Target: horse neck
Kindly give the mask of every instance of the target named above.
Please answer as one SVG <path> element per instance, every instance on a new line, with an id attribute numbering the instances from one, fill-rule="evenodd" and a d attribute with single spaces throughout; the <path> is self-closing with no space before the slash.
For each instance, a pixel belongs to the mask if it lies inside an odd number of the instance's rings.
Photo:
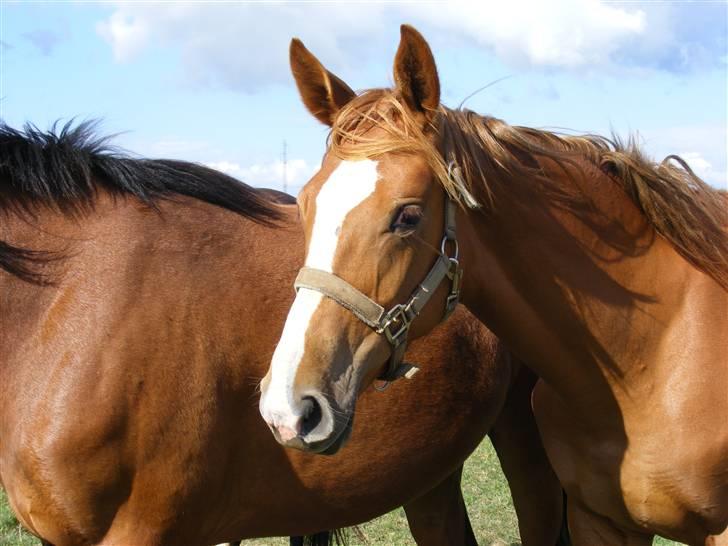
<path id="1" fill-rule="evenodd" d="M 503 185 L 492 210 L 466 215 L 459 225 L 464 270 L 464 303 L 542 377 L 569 399 L 594 407 L 600 391 L 608 405 L 614 389 L 631 387 L 639 354 L 651 351 L 656 338 L 650 335 L 661 321 L 668 322 L 678 306 L 692 269 L 653 229 L 618 185 L 596 168 L 584 176 L 562 181 L 581 198 L 569 203 L 553 195 L 545 195 L 536 184 L 526 181 Z"/>

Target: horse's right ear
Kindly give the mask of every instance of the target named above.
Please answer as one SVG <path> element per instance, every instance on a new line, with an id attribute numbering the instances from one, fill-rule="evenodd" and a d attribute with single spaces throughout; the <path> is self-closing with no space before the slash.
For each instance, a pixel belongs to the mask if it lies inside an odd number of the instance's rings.
<path id="1" fill-rule="evenodd" d="M 320 62 L 304 45 L 299 39 L 295 38 L 291 41 L 289 53 L 291 69 L 300 94 L 306 107 L 318 120 L 327 125 L 331 126 L 337 112 L 355 96 L 354 92 L 348 85 L 335 75 L 324 68 Z"/>
<path id="2" fill-rule="evenodd" d="M 439 106 L 440 100 L 440 87 L 438 74 L 434 58 L 429 46 L 423 36 L 415 29 L 408 25 L 401 25 L 401 38 L 394 62 L 394 82 L 412 111 L 418 113 L 424 113 L 425 117 L 431 119 Z"/>

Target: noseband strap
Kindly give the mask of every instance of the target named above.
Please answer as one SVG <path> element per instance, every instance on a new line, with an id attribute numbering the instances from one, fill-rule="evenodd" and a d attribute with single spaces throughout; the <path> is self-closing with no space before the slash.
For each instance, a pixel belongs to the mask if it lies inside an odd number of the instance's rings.
<path id="1" fill-rule="evenodd" d="M 417 366 L 403 362 L 410 325 L 420 313 L 444 279 L 450 279 L 450 291 L 447 297 L 443 321 L 453 312 L 459 300 L 462 271 L 459 265 L 455 225 L 455 213 L 456 205 L 452 199 L 447 198 L 445 208 L 445 229 L 440 252 L 435 263 L 423 281 L 404 304 L 398 304 L 387 310 L 341 278 L 329 272 L 309 267 L 302 267 L 294 283 L 296 290 L 303 288 L 319 292 L 350 311 L 363 322 L 380 334 L 384 335 L 392 347 L 392 351 L 386 372 L 378 378 L 389 382 L 402 377 L 411 378 L 418 370 Z M 448 256 L 446 252 L 448 243 L 454 244 L 454 256 Z"/>

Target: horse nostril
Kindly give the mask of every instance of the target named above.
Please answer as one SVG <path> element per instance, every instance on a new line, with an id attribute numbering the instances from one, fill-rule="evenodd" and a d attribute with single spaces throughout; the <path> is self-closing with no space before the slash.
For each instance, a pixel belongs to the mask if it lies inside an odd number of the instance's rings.
<path id="1" fill-rule="evenodd" d="M 304 414 L 301 425 L 300 436 L 304 438 L 320 424 L 322 417 L 322 410 L 318 401 L 313 396 L 307 396 L 302 399 L 308 406 Z"/>

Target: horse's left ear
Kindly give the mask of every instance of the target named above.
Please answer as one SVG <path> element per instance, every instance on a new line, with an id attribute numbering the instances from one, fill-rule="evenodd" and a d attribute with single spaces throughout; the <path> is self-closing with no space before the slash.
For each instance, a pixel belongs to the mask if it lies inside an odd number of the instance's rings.
<path id="1" fill-rule="evenodd" d="M 400 42 L 394 63 L 394 79 L 396 86 L 411 109 L 416 112 L 421 112 L 429 119 L 433 116 L 440 103 L 440 86 L 435 61 L 429 46 L 421 34 L 411 26 L 402 24 Z"/>
<path id="2" fill-rule="evenodd" d="M 355 96 L 354 91 L 342 80 L 325 68 L 320 62 L 303 44 L 299 39 L 295 38 L 290 42 L 290 64 L 294 78 L 302 99 L 308 110 L 320 121 L 328 126 L 332 126 L 337 113 L 345 105 Z"/>

